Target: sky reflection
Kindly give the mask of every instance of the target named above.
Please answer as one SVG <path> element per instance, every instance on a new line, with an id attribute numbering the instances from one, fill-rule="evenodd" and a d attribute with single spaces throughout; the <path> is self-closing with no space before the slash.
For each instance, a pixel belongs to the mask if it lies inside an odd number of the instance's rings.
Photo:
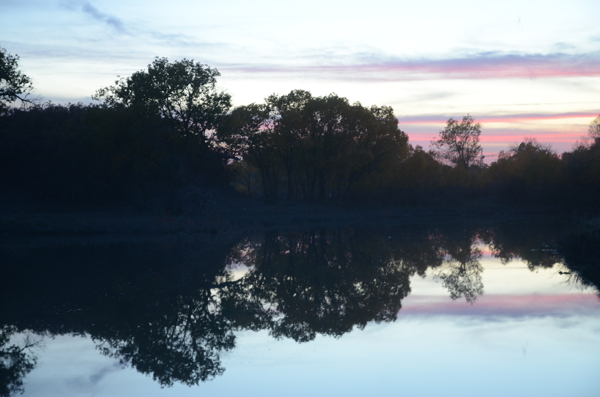
<path id="1" fill-rule="evenodd" d="M 222 364 L 227 370 L 224 375 L 192 387 L 176 384 L 171 388 L 162 388 L 150 378 L 130 368 L 123 369 L 117 360 L 100 355 L 91 339 L 64 336 L 48 339 L 38 368 L 27 377 L 25 396 L 135 395 L 158 396 L 189 396 L 193 395 L 228 396 L 243 394 L 247 396 L 362 396 L 366 395 L 389 396 L 508 396 L 596 396 L 600 386 L 596 371 L 600 363 L 600 302 L 594 291 L 567 282 L 568 275 L 560 275 L 556 268 L 529 270 L 524 262 L 516 260 L 504 265 L 484 251 L 482 261 L 485 292 L 472 305 L 461 298 L 453 300 L 428 270 L 424 278 L 417 275 L 411 277 L 412 293 L 402 301 L 402 308 L 395 322 L 369 323 L 364 330 L 356 330 L 338 338 L 319 335 L 309 343 L 297 343 L 290 339 L 275 339 L 266 331 L 237 333 L 236 348 L 222 355 Z M 246 275 L 244 264 L 232 268 L 236 278 Z"/>

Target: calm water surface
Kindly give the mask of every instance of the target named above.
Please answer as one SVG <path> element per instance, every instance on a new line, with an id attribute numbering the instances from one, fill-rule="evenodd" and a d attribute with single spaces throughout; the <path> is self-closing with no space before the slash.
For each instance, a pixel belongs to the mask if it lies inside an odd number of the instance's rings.
<path id="1" fill-rule="evenodd" d="M 454 226 L 413 226 L 394 229 L 354 228 L 275 232 L 237 238 L 192 236 L 103 242 L 94 239 L 66 242 L 57 239 L 3 244 L 3 259 L 0 312 L 0 395 L 51 396 L 199 396 L 281 396 L 399 396 L 598 396 L 600 392 L 600 303 L 597 286 L 598 258 L 584 257 L 562 240 L 556 227 L 509 223 L 498 227 Z"/>

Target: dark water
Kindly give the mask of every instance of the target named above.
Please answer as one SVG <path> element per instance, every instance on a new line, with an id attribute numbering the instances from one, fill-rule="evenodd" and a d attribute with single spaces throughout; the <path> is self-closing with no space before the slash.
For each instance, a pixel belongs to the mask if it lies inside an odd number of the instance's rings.
<path id="1" fill-rule="evenodd" d="M 136 395 L 161 396 L 202 395 L 319 396 L 399 395 L 414 396 L 597 396 L 600 392 L 600 311 L 597 251 L 565 236 L 563 224 L 506 223 L 494 226 L 458 225 L 416 225 L 393 228 L 347 228 L 261 233 L 248 236 L 189 236 L 100 241 L 96 238 L 5 241 L 2 247 L 0 318 L 0 396 L 24 392 L 24 396 Z"/>

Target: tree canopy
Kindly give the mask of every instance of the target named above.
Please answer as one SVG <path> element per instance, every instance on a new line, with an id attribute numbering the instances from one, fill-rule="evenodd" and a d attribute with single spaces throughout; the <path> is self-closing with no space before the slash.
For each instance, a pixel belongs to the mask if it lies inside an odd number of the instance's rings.
<path id="1" fill-rule="evenodd" d="M 431 141 L 431 145 L 435 152 L 437 157 L 454 165 L 468 168 L 472 165 L 478 165 L 482 163 L 482 148 L 479 142 L 479 137 L 481 133 L 481 127 L 480 123 L 476 123 L 470 115 L 466 115 L 460 122 L 451 118 L 447 121 L 446 126 L 439 134 L 439 139 Z"/>
<path id="2" fill-rule="evenodd" d="M 350 104 L 347 99 L 333 94 L 321 97 L 314 97 L 307 91 L 295 90 L 286 95 L 270 95 L 263 104 L 253 104 L 236 108 L 231 114 L 218 133 L 221 140 L 231 148 L 233 154 L 242 158 L 260 170 L 265 196 L 277 197 L 280 185 L 285 188 L 285 196 L 289 199 L 298 198 L 320 200 L 330 197 L 348 197 L 365 188 L 371 188 L 380 183 L 384 173 L 405 158 L 408 152 L 408 137 L 398 127 L 398 122 L 391 107 L 365 107 L 358 103 Z"/>
<path id="3" fill-rule="evenodd" d="M 113 86 L 103 88 L 97 91 L 93 98 L 101 101 L 108 106 L 138 107 L 145 110 L 149 115 L 157 115 L 172 122 L 183 136 L 197 136 L 204 147 L 211 141 L 210 131 L 214 130 L 231 105 L 231 96 L 224 92 L 218 91 L 216 87 L 216 79 L 220 74 L 217 69 L 187 59 L 171 62 L 166 58 L 156 58 L 146 69 L 136 72 L 129 77 L 117 80 Z"/>
<path id="4" fill-rule="evenodd" d="M 317 201 L 332 200 L 389 204 L 449 203 L 464 199 L 497 198 L 512 202 L 538 201 L 583 205 L 597 205 L 600 188 L 600 116 L 590 123 L 587 136 L 570 152 L 559 154 L 531 139 L 499 154 L 498 161 L 485 166 L 480 141 L 481 125 L 468 115 L 459 120 L 449 119 L 428 151 L 408 145 L 408 136 L 400 129 L 392 108 L 388 106 L 366 106 L 337 95 L 315 96 L 305 90 L 294 90 L 286 94 L 272 94 L 262 103 L 255 103 L 231 109 L 231 96 L 216 88 L 217 70 L 188 59 L 170 61 L 166 58 L 156 58 L 146 68 L 97 91 L 93 97 L 102 103 L 91 105 L 76 104 L 56 105 L 49 103 L 16 108 L 14 102 L 27 102 L 32 88 L 31 79 L 18 70 L 18 57 L 0 48 L 0 178 L 5 187 L 39 200 L 67 203 L 120 203 L 157 211 L 207 213 L 215 201 L 209 190 L 231 193 L 232 187 L 251 196 L 261 196 L 271 203 L 277 199 Z"/>
<path id="5" fill-rule="evenodd" d="M 8 54 L 5 48 L 0 47 L 0 114 L 4 113 L 13 102 L 17 101 L 28 102 L 27 97 L 33 89 L 32 81 L 28 76 L 19 71 L 18 66 L 19 56 Z"/>

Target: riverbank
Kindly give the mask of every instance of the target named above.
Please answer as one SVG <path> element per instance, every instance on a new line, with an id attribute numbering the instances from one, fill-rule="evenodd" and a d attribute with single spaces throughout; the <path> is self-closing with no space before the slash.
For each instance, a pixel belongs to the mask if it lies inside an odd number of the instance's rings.
<path id="1" fill-rule="evenodd" d="M 516 221 L 562 219 L 575 221 L 583 217 L 591 217 L 586 211 L 549 207 L 529 207 L 500 205 L 482 201 L 466 202 L 457 205 L 433 206 L 354 206 L 334 204 L 321 204 L 283 201 L 269 205 L 258 199 L 242 199 L 227 197 L 219 200 L 212 210 L 199 214 L 177 214 L 144 212 L 129 208 L 107 208 L 91 207 L 71 208 L 63 206 L 38 205 L 2 206 L 0 210 L 0 235 L 5 237 L 69 235 L 140 235 L 192 233 L 213 235 L 253 231 L 299 229 L 322 227 L 393 225 L 406 225 L 427 223 Z"/>

